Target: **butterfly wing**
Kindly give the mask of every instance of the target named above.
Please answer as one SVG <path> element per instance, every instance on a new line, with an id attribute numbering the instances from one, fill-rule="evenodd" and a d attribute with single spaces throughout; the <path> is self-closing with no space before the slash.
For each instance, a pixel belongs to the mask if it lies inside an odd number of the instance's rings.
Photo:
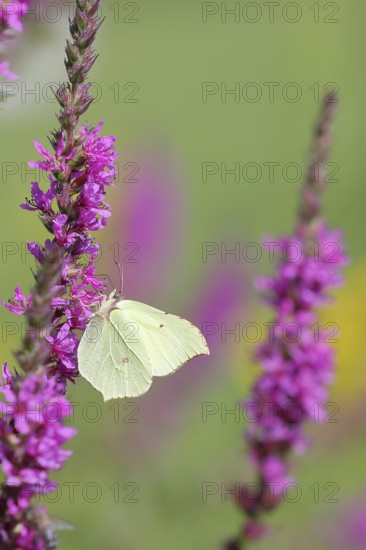
<path id="1" fill-rule="evenodd" d="M 142 303 L 130 300 L 123 300 L 117 303 L 116 309 L 112 311 L 110 316 L 112 323 L 122 313 L 124 318 L 128 318 L 135 328 L 135 336 L 138 341 L 138 347 L 147 350 L 151 366 L 152 376 L 164 376 L 172 373 L 182 366 L 192 358 L 202 354 L 209 354 L 207 343 L 199 329 L 188 321 L 177 316 L 167 313 Z"/>
<path id="2" fill-rule="evenodd" d="M 80 374 L 85 378 L 98 390 L 102 393 L 105 401 L 115 398 L 134 397 L 141 395 L 149 389 L 152 381 L 152 372 L 150 359 L 147 351 L 133 336 L 134 325 L 131 325 L 130 319 L 122 311 L 117 315 L 109 320 L 96 314 L 90 321 L 84 333 L 78 348 L 78 366 Z"/>

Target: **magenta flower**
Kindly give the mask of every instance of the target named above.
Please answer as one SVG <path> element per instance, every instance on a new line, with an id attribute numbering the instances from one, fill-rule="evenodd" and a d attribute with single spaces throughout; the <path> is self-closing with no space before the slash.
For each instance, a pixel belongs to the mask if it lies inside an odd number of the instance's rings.
<path id="1" fill-rule="evenodd" d="M 10 300 L 7 304 L 0 297 L 0 302 L 12 313 L 16 315 L 24 315 L 27 309 L 31 306 L 32 296 L 25 297 L 20 288 L 18 284 L 14 292 L 14 298 Z"/>
<path id="2" fill-rule="evenodd" d="M 61 445 L 72 437 L 75 433 L 74 429 L 63 426 L 62 420 L 71 414 L 70 405 L 65 397 L 61 395 L 62 391 L 54 378 L 47 378 L 46 374 L 28 376 L 18 389 L 16 380 L 11 377 L 6 364 L 2 375 L 7 377 L 8 382 L 1 390 L 7 400 L 2 404 L 3 416 L 1 423 L 2 434 L 1 441 L 1 447 L 2 465 L 9 484 L 16 486 L 43 484 L 48 481 L 48 470 L 60 470 L 71 451 L 60 450 Z M 4 445 L 4 439 L 12 442 L 11 446 Z"/>
<path id="3" fill-rule="evenodd" d="M 14 30 L 18 32 L 22 32 L 23 28 L 22 22 L 26 13 L 27 13 L 31 0 L 0 0 L 0 42 L 7 38 L 6 31 L 10 30 Z M 10 70 L 8 60 L 0 61 L 0 75 L 1 75 L 10 80 L 17 80 L 18 76 Z"/>
<path id="4" fill-rule="evenodd" d="M 2 468 L 6 478 L 6 483 L 9 488 L 9 499 L 5 498 L 4 491 L 0 500 L 0 534 L 1 548 L 44 548 L 38 540 L 36 531 L 23 522 L 23 513 L 29 508 L 31 498 L 37 494 L 41 495 L 53 490 L 57 485 L 50 482 L 49 473 L 60 469 L 72 452 L 61 448 L 77 431 L 72 428 L 64 426 L 64 418 L 71 414 L 71 407 L 55 378 L 49 378 L 44 374 L 31 374 L 23 380 L 19 377 L 12 377 L 6 363 L 3 368 L 3 386 L 1 390 L 6 400 L 1 405 L 2 417 L 0 421 L 0 452 Z M 5 545 L 12 540 L 16 546 Z"/>
<path id="5" fill-rule="evenodd" d="M 15 80 L 19 77 L 17 75 L 10 70 L 8 61 L 3 61 L 1 62 L 0 63 L 0 74 L 9 80 Z"/>
<path id="6" fill-rule="evenodd" d="M 6 1 L 2 0 L 0 4 L 0 24 L 3 29 L 11 28 L 19 32 L 23 31 L 23 24 L 22 22 L 28 10 L 31 0 L 16 0 Z"/>

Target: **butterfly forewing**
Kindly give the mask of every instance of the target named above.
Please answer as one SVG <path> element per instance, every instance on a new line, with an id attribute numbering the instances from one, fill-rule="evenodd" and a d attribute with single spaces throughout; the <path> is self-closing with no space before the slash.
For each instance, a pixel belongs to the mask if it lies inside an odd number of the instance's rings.
<path id="1" fill-rule="evenodd" d="M 164 376 L 170 374 L 182 366 L 192 358 L 198 355 L 209 353 L 207 344 L 199 329 L 186 320 L 139 302 L 124 300 L 117 304 L 118 310 L 128 317 L 137 330 L 136 336 L 148 351 L 152 368 L 152 376 Z M 116 315 L 117 310 L 111 314 Z"/>

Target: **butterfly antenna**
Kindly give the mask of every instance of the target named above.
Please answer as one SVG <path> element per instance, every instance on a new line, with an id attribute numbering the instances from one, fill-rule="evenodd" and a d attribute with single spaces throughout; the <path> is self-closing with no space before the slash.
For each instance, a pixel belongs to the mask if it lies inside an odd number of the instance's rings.
<path id="1" fill-rule="evenodd" d="M 122 265 L 117 261 L 115 261 L 116 264 L 119 270 L 120 276 L 120 286 L 119 293 L 122 294 L 123 294 L 124 286 L 124 274 Z"/>

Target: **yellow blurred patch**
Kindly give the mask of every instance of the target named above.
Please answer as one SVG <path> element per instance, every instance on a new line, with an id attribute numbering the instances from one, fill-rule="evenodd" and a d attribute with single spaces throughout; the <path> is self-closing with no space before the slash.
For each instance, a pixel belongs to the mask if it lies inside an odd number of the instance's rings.
<path id="1" fill-rule="evenodd" d="M 335 383 L 332 388 L 332 397 L 348 401 L 358 397 L 366 391 L 366 306 L 366 287 L 365 283 L 366 277 L 366 263 L 362 262 L 352 266 L 346 271 L 345 285 L 335 293 L 334 302 L 325 310 L 320 311 L 321 326 L 328 322 L 337 324 L 339 334 L 334 337 L 339 340 L 334 345 L 336 352 L 336 376 Z"/>

